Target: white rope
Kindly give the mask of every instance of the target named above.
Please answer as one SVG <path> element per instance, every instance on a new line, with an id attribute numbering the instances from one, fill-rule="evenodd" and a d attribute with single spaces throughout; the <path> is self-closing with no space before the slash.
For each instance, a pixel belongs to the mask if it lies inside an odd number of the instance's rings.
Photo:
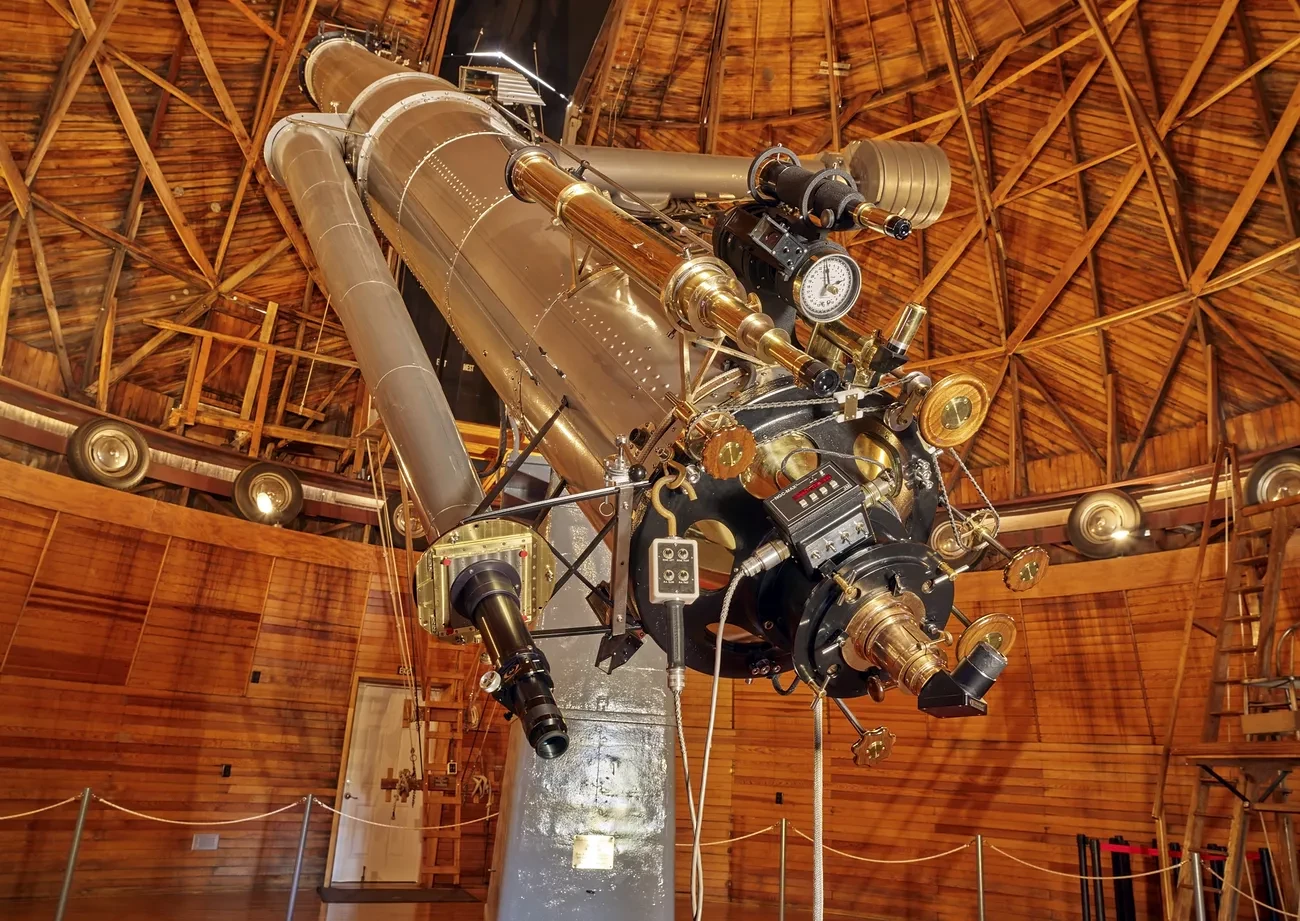
<path id="1" fill-rule="evenodd" d="M 306 801 L 306 796 L 284 806 L 262 814 L 227 820 L 192 821 L 169 819 L 133 810 L 92 794 L 94 799 L 115 810 L 140 818 L 166 824 L 185 826 L 220 826 L 237 824 L 259 820 L 282 813 L 297 807 Z"/>
<path id="2" fill-rule="evenodd" d="M 970 847 L 974 839 L 944 852 L 917 858 L 905 859 L 884 859 L 870 858 L 842 851 L 824 844 L 822 849 L 846 858 L 867 863 L 897 865 L 923 863 L 952 855 Z M 812 843 L 814 839 L 796 827 L 791 826 L 792 830 L 800 837 Z"/>
<path id="3" fill-rule="evenodd" d="M 345 819 L 376 827 L 404 830 L 427 831 L 461 827 L 487 821 L 497 816 L 499 812 L 490 813 L 482 817 L 461 822 L 441 825 L 425 826 L 408 826 L 377 822 L 348 814 L 327 805 L 318 798 L 314 800 L 318 806 Z"/>
<path id="4" fill-rule="evenodd" d="M 701 842 L 700 847 L 711 847 L 734 843 L 758 836 L 778 827 L 774 824 L 753 832 L 739 836 L 731 838 L 708 842 Z M 679 848 L 685 848 L 694 846 L 693 842 L 677 843 L 675 846 Z"/>
<path id="5" fill-rule="evenodd" d="M 315 355 L 319 353 L 324 326 L 330 310 L 332 295 L 326 291 L 327 299 L 323 311 L 313 352 L 313 356 L 310 360 L 307 376 L 299 406 L 300 411 L 307 409 L 305 404 L 308 397 L 311 380 L 316 362 Z"/>
<path id="6" fill-rule="evenodd" d="M 73 802 L 78 802 L 81 798 L 80 794 L 49 805 L 28 811 L 10 815 L 0 815 L 0 821 L 19 819 L 38 814 L 55 809 Z"/>
<path id="7" fill-rule="evenodd" d="M 685 785 L 689 815 L 691 821 L 692 841 L 678 846 L 683 847 L 693 847 L 693 843 L 698 834 L 699 815 L 696 807 L 692 788 L 682 710 L 681 691 L 673 692 L 677 734 L 682 760 L 682 769 Z M 692 917 L 698 909 L 696 872 L 693 850 L 691 871 Z"/>
<path id="8" fill-rule="evenodd" d="M 985 839 L 991 849 L 1015 862 L 1040 872 L 1071 879 L 1093 881 L 1119 880 L 1134 879 L 1152 876 L 1172 871 L 1190 863 L 1190 861 L 1185 859 L 1169 866 L 1145 872 L 1124 875 L 1102 876 L 1089 876 L 1055 870 L 1030 863 L 1007 852 Z"/>
<path id="9" fill-rule="evenodd" d="M 1296 918 L 1300 919 L 1300 914 L 1291 913 L 1281 908 L 1275 907 L 1259 901 L 1249 894 L 1243 891 L 1234 885 L 1228 885 L 1228 888 L 1232 889 L 1240 896 L 1245 898 L 1256 906 L 1265 908 L 1276 913 L 1289 918 Z M 1221 887 L 1225 884 L 1224 878 L 1214 871 L 1214 869 L 1207 864 L 1207 868 L 1212 876 L 1219 882 Z"/>

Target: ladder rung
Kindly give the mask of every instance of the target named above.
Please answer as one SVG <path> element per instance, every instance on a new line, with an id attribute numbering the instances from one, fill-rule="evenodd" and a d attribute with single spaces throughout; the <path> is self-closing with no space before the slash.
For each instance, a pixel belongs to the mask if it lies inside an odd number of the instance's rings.
<path id="1" fill-rule="evenodd" d="M 1257 528 L 1238 529 L 1234 534 L 1239 538 L 1251 535 L 1271 533 L 1272 527 L 1261 527 Z"/>
<path id="2" fill-rule="evenodd" d="M 1241 616 L 1225 618 L 1223 622 L 1231 624 L 1251 623 L 1260 621 L 1262 619 L 1257 615 L 1244 615 L 1246 616 Z"/>
<path id="3" fill-rule="evenodd" d="M 1235 646 L 1224 647 L 1217 651 L 1223 654 L 1239 654 L 1249 652 L 1258 652 L 1258 646 L 1254 645 L 1239 645 Z"/>
<path id="4" fill-rule="evenodd" d="M 1241 594 L 1251 594 L 1260 593 L 1264 590 L 1264 586 L 1262 585 L 1256 585 L 1240 586 L 1229 589 L 1230 593 Z"/>
<path id="5" fill-rule="evenodd" d="M 1265 561 L 1269 558 L 1267 554 L 1256 555 L 1239 558 L 1233 560 L 1233 564 L 1245 564 Z"/>

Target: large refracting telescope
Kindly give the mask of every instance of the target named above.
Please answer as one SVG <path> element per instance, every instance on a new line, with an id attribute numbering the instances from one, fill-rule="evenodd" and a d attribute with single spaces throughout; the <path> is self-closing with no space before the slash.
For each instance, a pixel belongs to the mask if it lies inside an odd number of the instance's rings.
<path id="1" fill-rule="evenodd" d="M 614 555 L 609 579 L 590 598 L 604 631 L 600 660 L 607 671 L 627 662 L 647 635 L 669 653 L 670 684 L 679 690 L 687 668 L 731 678 L 769 678 L 786 694 L 791 674 L 833 700 L 911 693 L 923 711 L 943 717 L 983 714 L 1015 630 L 1001 615 L 968 624 L 957 607 L 955 585 L 972 556 L 989 547 L 1006 555 L 1007 586 L 1023 590 L 1041 580 L 1048 560 L 1037 547 L 1011 556 L 997 541 L 996 511 L 962 512 L 949 503 L 938 459 L 974 434 L 988 409 L 989 393 L 979 377 L 955 372 L 936 382 L 904 365 L 925 318 L 924 306 L 905 303 L 885 331 L 864 332 L 847 322 L 854 305 L 879 293 L 832 232 L 859 230 L 898 240 L 938 219 L 948 195 L 948 163 L 937 146 L 863 141 L 826 162 L 774 147 L 752 159 L 563 147 L 536 136 L 494 103 L 383 58 L 347 35 L 325 34 L 312 43 L 302 71 L 303 88 L 323 114 L 284 119 L 266 141 L 271 172 L 289 189 L 434 542 L 422 558 L 417 578 L 421 625 L 449 642 L 483 638 L 494 664 L 483 686 L 522 720 L 528 741 L 543 759 L 562 756 L 568 743 L 546 660 L 529 631 L 567 569 L 535 527 L 542 507 L 491 511 L 467 462 L 426 463 L 428 454 L 445 455 L 448 412 L 417 359 L 380 348 L 403 330 L 379 327 L 372 299 L 386 281 L 357 271 L 356 259 L 378 259 L 371 219 L 414 274 Z M 958 643 L 947 630 L 954 619 L 969 625 Z"/>

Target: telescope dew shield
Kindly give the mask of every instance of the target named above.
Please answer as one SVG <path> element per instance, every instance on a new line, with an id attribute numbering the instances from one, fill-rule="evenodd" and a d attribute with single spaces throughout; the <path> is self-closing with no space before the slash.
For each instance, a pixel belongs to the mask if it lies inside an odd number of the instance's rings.
<path id="1" fill-rule="evenodd" d="M 506 163 L 506 185 L 519 200 L 539 204 L 551 211 L 564 227 L 606 253 L 627 274 L 658 294 L 662 305 L 672 321 L 694 332 L 724 331 L 746 353 L 781 366 L 818 395 L 829 394 L 839 385 L 839 376 L 829 366 L 790 343 L 788 335 L 750 301 L 731 269 L 716 257 L 686 255 L 662 235 L 650 229 L 605 197 L 595 185 L 575 178 L 556 164 L 553 154 L 541 147 L 524 147 L 515 151 Z"/>
<path id="2" fill-rule="evenodd" d="M 450 590 L 451 603 L 456 610 L 475 624 L 501 680 L 491 695 L 519 718 L 527 740 L 539 757 L 549 760 L 563 755 L 568 747 L 567 727 L 552 694 L 553 686 L 546 657 L 534 644 L 520 612 L 520 581 L 517 571 L 505 561 L 487 559 L 470 565 L 458 575 Z"/>

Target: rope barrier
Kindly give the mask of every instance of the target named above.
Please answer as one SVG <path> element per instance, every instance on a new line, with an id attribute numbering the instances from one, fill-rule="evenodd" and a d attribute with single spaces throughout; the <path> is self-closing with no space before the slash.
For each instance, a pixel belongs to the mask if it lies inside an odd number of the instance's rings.
<path id="1" fill-rule="evenodd" d="M 92 793 L 92 798 L 113 809 L 135 817 L 166 824 L 184 826 L 220 826 L 237 824 L 259 820 L 285 812 L 306 802 L 307 797 L 300 798 L 291 803 L 271 811 L 258 815 L 226 820 L 193 821 L 169 819 L 152 815 L 127 808 Z"/>
<path id="2" fill-rule="evenodd" d="M 52 804 L 28 811 L 10 815 L 0 815 L 0 821 L 10 820 L 24 818 L 55 809 L 60 807 L 80 800 L 80 795 L 76 795 Z"/>
<path id="3" fill-rule="evenodd" d="M 708 842 L 701 842 L 700 847 L 708 847 L 724 845 L 752 838 L 772 830 L 778 827 L 776 823 L 753 832 L 743 835 L 731 838 Z M 693 842 L 677 843 L 675 846 L 679 848 L 688 848 L 693 847 Z"/>
<path id="4" fill-rule="evenodd" d="M 917 858 L 905 859 L 885 859 L 869 858 L 841 851 L 828 845 L 823 845 L 823 849 L 841 856 L 858 861 L 877 864 L 914 864 L 934 860 L 954 854 L 970 847 L 975 839 L 971 840 L 949 850 L 943 852 Z M 807 841 L 812 842 L 812 838 L 796 827 L 791 826 L 792 830 L 800 837 Z"/>
<path id="5" fill-rule="evenodd" d="M 1233 884 L 1227 887 L 1232 889 L 1239 895 L 1258 906 L 1288 918 L 1295 918 L 1300 919 L 1300 914 L 1289 912 L 1281 908 L 1273 906 L 1258 900 Z M 1207 868 L 1214 879 L 1223 887 L 1225 880 L 1211 867 L 1207 866 Z"/>
<path id="6" fill-rule="evenodd" d="M 318 806 L 345 819 L 376 827 L 418 831 L 436 830 L 461 827 L 487 821 L 497 816 L 500 812 L 494 812 L 479 818 L 456 823 L 428 826 L 416 826 L 416 827 L 377 822 L 347 814 L 328 805 L 318 798 L 314 800 Z"/>
<path id="7" fill-rule="evenodd" d="M 1055 870 L 1030 863 L 1007 852 L 991 842 L 985 839 L 990 849 L 1015 862 L 1032 869 L 1048 874 L 1071 879 L 1092 881 L 1121 880 L 1134 879 L 1152 876 L 1175 870 L 1189 863 L 1189 860 L 1182 860 L 1170 866 L 1140 873 L 1109 876 L 1087 876 L 1074 873 Z"/>

